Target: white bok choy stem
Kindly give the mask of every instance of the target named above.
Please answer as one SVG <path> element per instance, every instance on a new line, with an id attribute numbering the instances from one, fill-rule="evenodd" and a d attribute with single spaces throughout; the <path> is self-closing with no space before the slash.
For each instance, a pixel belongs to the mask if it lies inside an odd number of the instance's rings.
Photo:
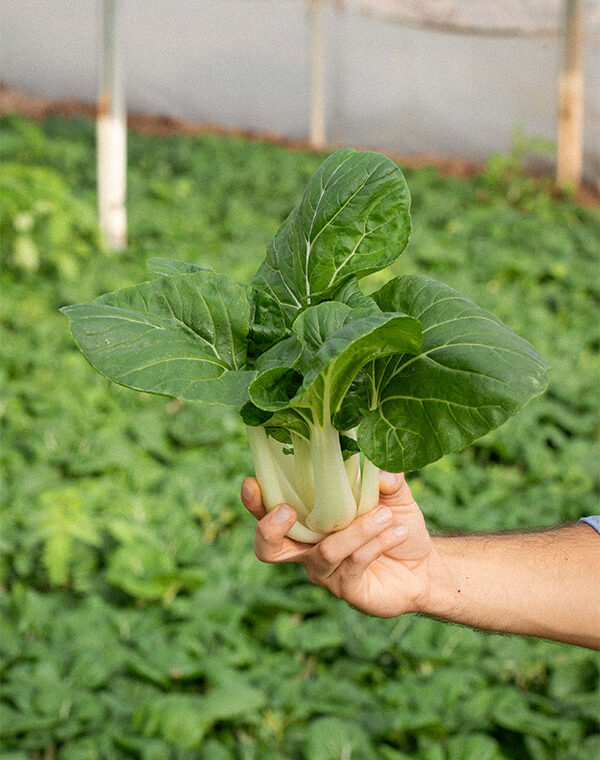
<path id="1" fill-rule="evenodd" d="M 305 521 L 309 529 L 321 532 L 330 532 L 342 529 L 355 520 L 357 507 L 342 455 L 339 433 L 326 416 L 322 425 L 312 425 L 310 445 L 313 465 L 315 498 L 314 506 Z"/>
<path id="2" fill-rule="evenodd" d="M 371 510 L 377 505 L 379 498 L 379 484 L 380 470 L 363 455 L 362 474 L 360 492 L 360 498 L 357 511 L 357 517 Z"/>
<path id="3" fill-rule="evenodd" d="M 297 495 L 301 501 L 300 512 L 302 518 L 308 514 L 309 506 L 310 502 L 306 500 L 304 495 L 297 486 L 297 481 L 295 467 L 294 456 L 283 453 L 284 444 L 267 434 L 267 442 L 273 461 L 280 470 L 283 477 L 289 486 Z"/>
<path id="4" fill-rule="evenodd" d="M 297 491 L 304 503 L 310 509 L 314 503 L 315 495 L 314 478 L 310 442 L 291 430 L 291 436 L 294 452 L 294 456 L 289 458 L 294 459 L 294 482 Z"/>
<path id="5" fill-rule="evenodd" d="M 360 454 L 357 453 L 344 460 L 346 470 L 349 482 L 351 486 L 356 503 L 359 504 L 360 495 L 361 477 L 360 458 Z M 349 429 L 344 434 L 348 437 L 356 441 L 356 433 L 354 429 Z"/>
<path id="6" fill-rule="evenodd" d="M 360 454 L 354 454 L 344 461 L 346 471 L 349 483 L 350 483 L 355 501 L 358 504 L 360 497 Z"/>
<path id="7" fill-rule="evenodd" d="M 250 448 L 254 464 L 256 477 L 261 488 L 263 503 L 265 507 L 269 512 L 282 503 L 290 504 L 296 510 L 299 520 L 305 520 L 308 514 L 308 509 L 299 496 L 296 490 L 284 474 L 282 460 L 287 457 L 283 453 L 275 454 L 275 447 L 270 445 L 265 429 L 261 426 L 246 426 Z M 325 537 L 325 533 L 318 532 L 307 528 L 298 520 L 287 533 L 290 537 L 302 542 L 315 543 Z"/>

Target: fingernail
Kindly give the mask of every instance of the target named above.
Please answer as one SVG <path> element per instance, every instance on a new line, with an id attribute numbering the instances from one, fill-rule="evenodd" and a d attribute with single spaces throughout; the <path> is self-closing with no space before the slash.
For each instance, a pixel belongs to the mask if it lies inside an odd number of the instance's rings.
<path id="1" fill-rule="evenodd" d="M 373 516 L 373 521 L 377 523 L 383 523 L 387 522 L 392 519 L 392 514 L 391 510 L 387 507 L 382 507 L 376 511 Z"/>
<path id="2" fill-rule="evenodd" d="M 387 485 L 392 486 L 396 486 L 398 481 L 398 474 L 392 473 L 385 471 L 380 471 L 380 477 Z"/>
<path id="3" fill-rule="evenodd" d="M 401 537 L 405 536 L 408 532 L 408 531 L 405 525 L 402 525 L 392 528 L 393 534 L 394 532 L 397 536 Z"/>
<path id="4" fill-rule="evenodd" d="M 284 505 L 277 508 L 274 513 L 273 522 L 278 523 L 283 523 L 287 522 L 291 519 L 292 515 L 292 511 L 289 507 Z"/>

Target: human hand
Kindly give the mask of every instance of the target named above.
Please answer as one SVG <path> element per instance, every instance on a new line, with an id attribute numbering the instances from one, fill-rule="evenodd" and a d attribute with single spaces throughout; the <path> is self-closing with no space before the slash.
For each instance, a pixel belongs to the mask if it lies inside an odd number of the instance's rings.
<path id="1" fill-rule="evenodd" d="M 258 520 L 255 539 L 255 553 L 260 560 L 271 563 L 296 561 L 304 566 L 311 581 L 326 588 L 361 611 L 380 617 L 391 617 L 424 609 L 430 589 L 429 576 L 429 563 L 433 548 L 422 514 L 403 475 L 380 472 L 380 502 L 375 509 L 357 519 L 345 529 L 329 535 L 316 544 L 304 544 L 285 536 L 296 520 L 296 513 L 289 505 L 281 505 L 267 514 L 262 502 L 260 488 L 255 478 L 245 478 L 242 488 L 242 503 Z"/>
<path id="2" fill-rule="evenodd" d="M 597 595 L 600 578 L 598 534 L 588 526 L 577 524 L 549 531 L 510 535 L 482 535 L 430 538 L 420 511 L 403 476 L 382 472 L 380 476 L 380 497 L 378 507 L 359 518 L 344 530 L 331 534 L 315 545 L 300 543 L 285 536 L 297 517 L 294 510 L 283 504 L 268 514 L 262 503 L 259 485 L 254 478 L 247 478 L 243 483 L 242 502 L 258 520 L 255 541 L 255 554 L 264 562 L 296 561 L 304 566 L 311 581 L 323 586 L 361 611 L 380 617 L 393 617 L 408 612 L 420 612 L 481 629 L 534 636 L 600 649 L 600 619 Z"/>

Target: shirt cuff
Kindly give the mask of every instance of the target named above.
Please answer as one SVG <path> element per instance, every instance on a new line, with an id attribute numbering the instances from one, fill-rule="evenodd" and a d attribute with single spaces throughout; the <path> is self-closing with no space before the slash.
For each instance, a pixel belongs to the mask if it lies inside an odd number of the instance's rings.
<path id="1" fill-rule="evenodd" d="M 592 527 L 600 534 L 600 515 L 594 515 L 590 516 L 584 517 L 579 520 L 579 522 L 586 523 Z"/>

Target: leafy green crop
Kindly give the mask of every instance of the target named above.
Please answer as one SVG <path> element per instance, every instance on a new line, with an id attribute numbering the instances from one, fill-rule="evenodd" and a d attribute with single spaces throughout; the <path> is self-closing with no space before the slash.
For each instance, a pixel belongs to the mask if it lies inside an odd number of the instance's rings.
<path id="1" fill-rule="evenodd" d="M 268 244 L 266 258 L 247 289 L 210 270 L 174 260 L 152 259 L 149 264 L 152 281 L 102 296 L 92 303 L 65 307 L 76 342 L 92 365 L 111 380 L 137 390 L 238 407 L 246 424 L 255 467 L 267 510 L 285 501 L 295 506 L 299 519 L 289 534 L 301 541 L 315 542 L 376 505 L 379 467 L 390 471 L 417 470 L 451 452 L 460 450 L 498 426 L 545 388 L 547 364 L 529 343 L 453 288 L 418 274 L 394 279 L 369 296 L 360 291 L 358 279 L 387 267 L 405 250 L 410 232 L 410 196 L 403 175 L 394 162 L 380 154 L 343 149 L 328 157 L 311 177 L 301 199 Z"/>
<path id="2" fill-rule="evenodd" d="M 524 637 L 485 634 L 417 616 L 382 621 L 359 613 L 306 582 L 302 568 L 259 564 L 252 552 L 254 521 L 239 505 L 239 486 L 252 467 L 244 426 L 233 408 L 188 402 L 122 389 L 92 371 L 72 341 L 58 308 L 142 281 L 148 257 L 178 257 L 246 283 L 260 265 L 266 245 L 325 156 L 270 144 L 214 135 L 155 137 L 128 134 L 129 248 L 117 256 L 97 248 L 86 222 L 95 217 L 94 122 L 51 117 L 38 124 L 13 115 L 1 119 L 0 159 L 20 166 L 20 190 L 4 208 L 0 241 L 1 460 L 0 601 L 0 758 L 18 760 L 312 760 L 314 751 L 351 754 L 353 760 L 596 760 L 600 752 L 598 657 L 590 650 Z M 405 171 L 412 195 L 413 227 L 409 251 L 390 266 L 393 277 L 412 272 L 447 282 L 529 338 L 552 365 L 548 392 L 460 454 L 450 454 L 410 476 L 410 484 L 433 532 L 533 529 L 572 521 L 595 510 L 599 498 L 598 411 L 600 374 L 597 257 L 599 226 L 598 211 L 540 192 L 530 179 L 511 176 L 511 189 L 487 175 L 467 180 L 441 176 L 432 166 Z M 20 213 L 36 216 L 40 200 L 45 214 L 27 232 L 40 257 L 38 270 L 19 266 Z M 391 272 L 372 273 L 361 285 L 366 292 L 380 288 Z M 71 229 L 69 240 L 48 234 L 46 224 Z M 511 191 L 522 180 L 526 193 Z"/>

